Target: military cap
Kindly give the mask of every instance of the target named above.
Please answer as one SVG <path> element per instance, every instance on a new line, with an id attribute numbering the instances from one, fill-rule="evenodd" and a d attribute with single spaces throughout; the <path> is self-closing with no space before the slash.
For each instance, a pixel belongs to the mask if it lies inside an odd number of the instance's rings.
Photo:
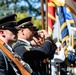
<path id="1" fill-rule="evenodd" d="M 11 29 L 15 28 L 16 25 L 17 27 L 16 17 L 18 16 L 16 14 L 12 14 L 7 16 L 6 16 L 0 19 L 0 29 Z"/>
<path id="2" fill-rule="evenodd" d="M 37 27 L 33 26 L 34 31 L 38 31 L 39 29 Z"/>
<path id="3" fill-rule="evenodd" d="M 39 30 L 33 25 L 33 23 L 31 22 L 32 18 L 33 17 L 27 17 L 25 18 L 24 18 L 18 21 L 17 23 L 19 28 L 33 28 L 34 32 L 35 31 Z"/>
<path id="4" fill-rule="evenodd" d="M 23 23 L 28 22 L 32 20 L 32 17 L 27 17 L 25 18 L 24 18 L 18 21 L 18 25 L 22 24 Z"/>

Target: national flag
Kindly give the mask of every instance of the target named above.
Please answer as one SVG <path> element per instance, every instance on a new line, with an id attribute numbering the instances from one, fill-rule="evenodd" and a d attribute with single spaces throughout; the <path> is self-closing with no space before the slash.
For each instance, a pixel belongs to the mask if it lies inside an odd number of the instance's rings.
<path id="1" fill-rule="evenodd" d="M 48 33 L 51 34 L 52 34 L 54 22 L 55 22 L 55 6 L 53 2 L 51 1 L 53 0 L 47 0 L 48 4 Z"/>

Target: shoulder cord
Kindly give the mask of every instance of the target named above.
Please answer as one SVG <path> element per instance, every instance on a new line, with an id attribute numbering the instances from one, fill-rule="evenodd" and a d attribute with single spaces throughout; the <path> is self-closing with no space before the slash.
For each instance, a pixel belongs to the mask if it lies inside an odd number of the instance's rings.
<path id="1" fill-rule="evenodd" d="M 24 62 L 21 57 L 12 51 L 12 55 L 13 54 L 15 58 L 18 58 L 20 62 L 29 73 L 32 73 L 33 71 L 28 63 Z"/>
<path id="2" fill-rule="evenodd" d="M 9 61 L 11 66 L 15 72 L 17 74 L 15 75 L 20 75 L 19 71 L 15 66 L 11 60 L 7 57 L 8 61 Z"/>
<path id="3" fill-rule="evenodd" d="M 28 63 L 24 62 L 20 56 L 16 53 L 8 49 L 14 56 L 14 57 L 19 59 L 20 62 L 29 73 L 32 73 L 33 71 Z M 4 46 L 7 47 L 7 45 Z M 10 60 L 9 60 L 10 62 L 12 61 Z M 14 65 L 12 64 L 11 62 L 12 66 Z M 14 68 L 15 68 L 15 67 L 14 66 Z M 17 69 L 17 71 L 18 71 L 18 70 Z"/>

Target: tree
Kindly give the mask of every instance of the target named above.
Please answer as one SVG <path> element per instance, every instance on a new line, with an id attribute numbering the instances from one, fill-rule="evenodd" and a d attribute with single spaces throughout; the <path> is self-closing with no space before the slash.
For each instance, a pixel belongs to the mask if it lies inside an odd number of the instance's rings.
<path id="1" fill-rule="evenodd" d="M 12 13 L 17 13 L 17 15 L 23 14 L 19 17 L 18 15 L 17 20 L 19 20 L 21 18 L 29 16 L 33 16 L 34 17 L 33 20 L 37 21 L 32 23 L 35 23 L 35 26 L 36 24 L 38 28 L 41 28 L 40 24 L 41 26 L 41 22 L 38 21 L 41 21 L 36 19 L 38 18 L 36 17 L 41 16 L 41 7 L 40 0 L 0 0 L 0 17 L 11 14 Z M 23 15 L 25 16 L 22 16 Z M 36 23 L 36 22 L 37 22 L 38 23 Z M 39 26 L 38 27 L 38 25 L 39 25 Z"/>
<path id="2" fill-rule="evenodd" d="M 4 14 L 17 13 L 18 12 L 31 14 L 29 15 L 34 16 L 36 17 L 40 15 L 41 15 L 41 8 L 40 10 L 41 7 L 40 0 L 0 0 L 0 10 L 1 10 L 0 14 Z M 2 13 L 2 12 L 3 12 L 4 13 Z"/>
<path id="3" fill-rule="evenodd" d="M 26 13 L 21 13 L 19 12 L 15 14 L 17 14 L 17 21 L 30 15 Z"/>

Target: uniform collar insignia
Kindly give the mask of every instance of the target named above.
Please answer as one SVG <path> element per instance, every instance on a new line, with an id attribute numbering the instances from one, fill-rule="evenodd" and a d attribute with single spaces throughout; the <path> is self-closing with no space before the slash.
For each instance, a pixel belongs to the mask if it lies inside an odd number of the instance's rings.
<path id="1" fill-rule="evenodd" d="M 29 50 L 30 52 L 30 47 L 26 46 L 24 46 L 28 52 Z"/>

